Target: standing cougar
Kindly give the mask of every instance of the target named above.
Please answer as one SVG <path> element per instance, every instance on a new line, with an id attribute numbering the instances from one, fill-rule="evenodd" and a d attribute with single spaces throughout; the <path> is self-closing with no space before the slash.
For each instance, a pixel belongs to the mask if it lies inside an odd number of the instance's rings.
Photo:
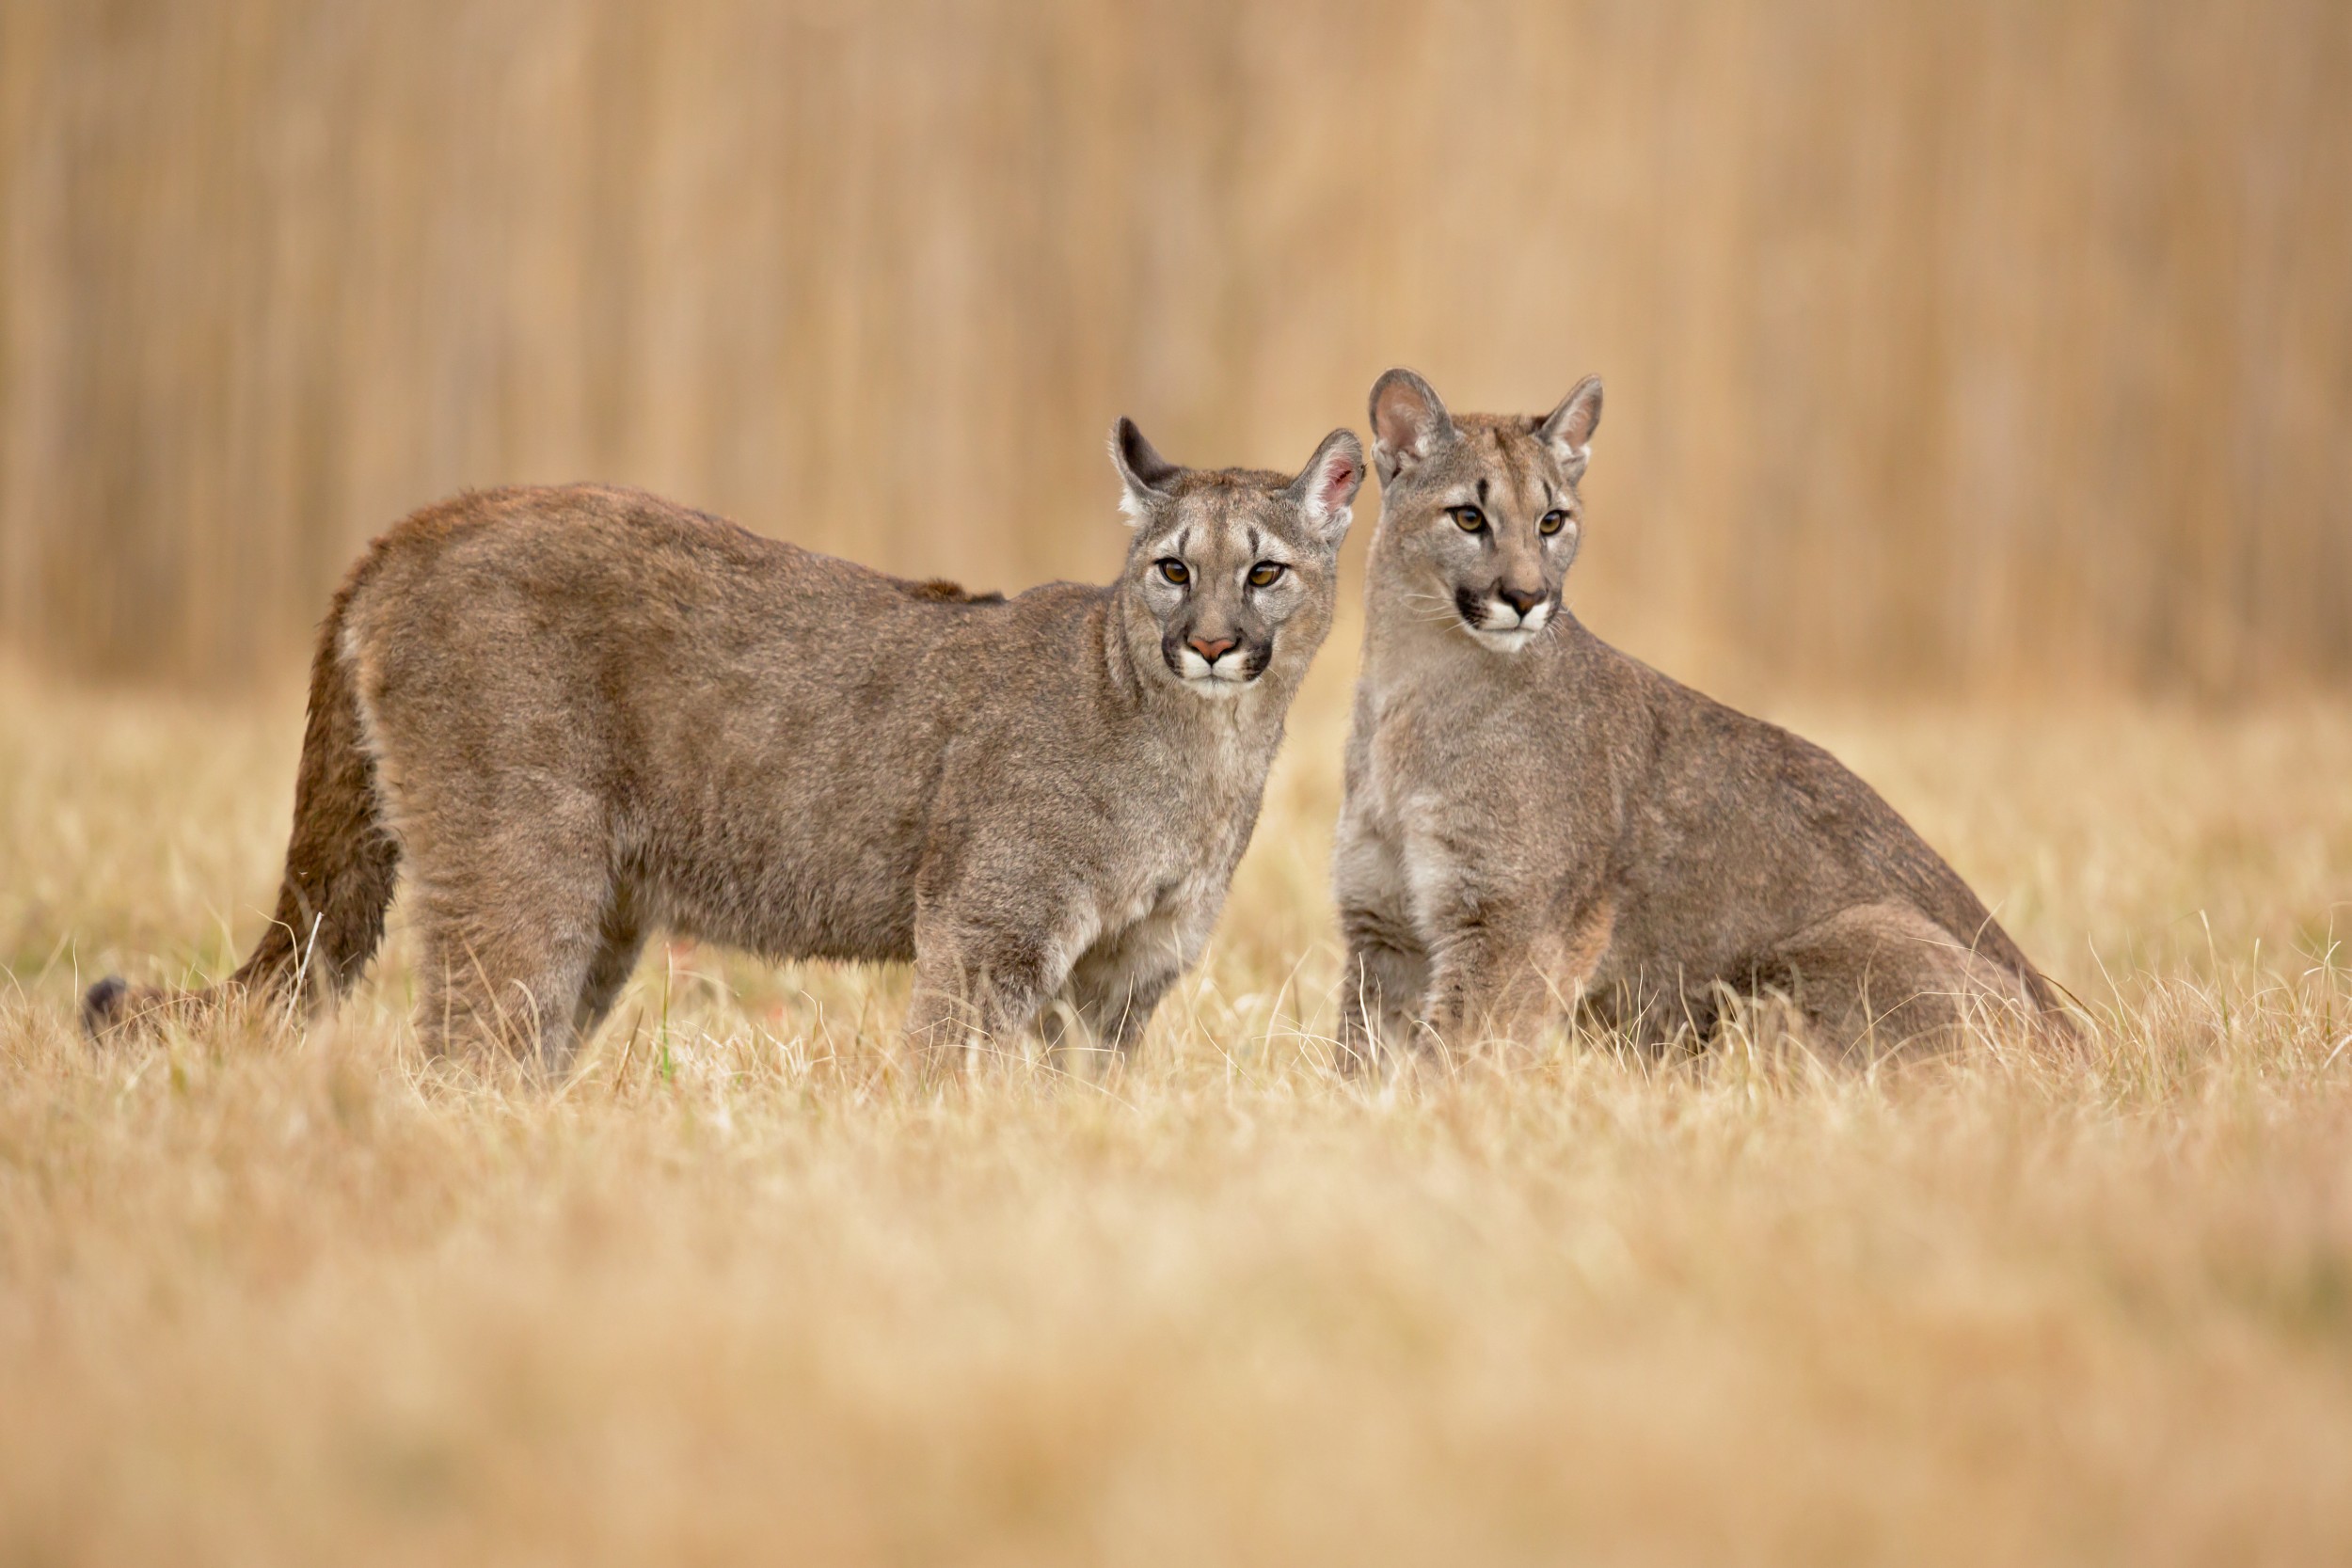
<path id="1" fill-rule="evenodd" d="M 1832 1054 L 1952 1037 L 1968 1017 L 1997 1008 L 2038 1031 L 2067 1032 L 2054 990 L 1959 878 L 1877 794 L 1817 746 L 1710 701 L 1600 641 L 1561 606 L 1562 584 L 1581 541 L 1580 483 L 1602 404 L 1600 381 L 1587 377 L 1547 417 L 1452 416 L 1423 379 L 1401 368 L 1380 377 L 1370 399 L 1382 506 L 1369 558 L 1365 649 L 1347 754 L 1334 877 L 1347 949 L 1341 1046 L 1343 1067 L 1363 1066 L 1381 1040 L 1424 1029 L 1447 1051 L 1581 1004 L 1592 1020 L 1653 1043 L 1684 1029 L 1711 1034 L 1724 992 L 1788 994 Z"/>
<path id="2" fill-rule="evenodd" d="M 1010 598 L 890 578 L 629 490 L 525 487 L 464 496 L 413 515 L 373 543 L 336 595 L 317 643 L 290 847 L 274 921 L 245 965 L 213 990 L 172 994 L 102 981 L 84 1002 L 90 1029 L 207 1012 L 228 999 L 333 999 L 353 985 L 376 948 L 400 864 L 414 879 L 421 984 L 417 1027 L 430 1048 L 502 1040 L 559 1070 L 611 1007 L 650 932 L 662 927 L 781 958 L 914 961 L 908 1036 L 920 1056 L 1021 1030 L 1057 996 L 1101 1041 L 1125 1048 L 1205 942 L 1252 830 L 1292 697 L 1330 625 L 1340 545 L 1365 467 L 1357 437 L 1335 430 L 1296 478 L 1248 469 L 1191 471 L 1168 463 L 1123 419 L 1110 440 L 1135 536 L 1120 577 L 1107 588 L 1055 582 Z"/>

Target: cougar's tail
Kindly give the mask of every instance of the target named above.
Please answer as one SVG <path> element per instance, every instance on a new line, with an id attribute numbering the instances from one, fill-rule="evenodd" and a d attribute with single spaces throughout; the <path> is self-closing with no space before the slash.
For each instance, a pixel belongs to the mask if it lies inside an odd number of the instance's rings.
<path id="1" fill-rule="evenodd" d="M 169 1021 L 193 1022 L 237 1002 L 295 1004 L 341 997 L 356 982 L 379 945 L 397 875 L 398 847 L 387 827 L 372 758 L 363 744 L 354 675 L 342 649 L 342 633 L 356 578 L 340 591 L 322 627 L 314 658 L 290 843 L 274 919 L 246 961 L 223 983 L 199 991 L 132 988 L 116 976 L 90 987 L 82 1005 L 83 1024 L 94 1038 L 118 1030 L 151 1028 Z"/>

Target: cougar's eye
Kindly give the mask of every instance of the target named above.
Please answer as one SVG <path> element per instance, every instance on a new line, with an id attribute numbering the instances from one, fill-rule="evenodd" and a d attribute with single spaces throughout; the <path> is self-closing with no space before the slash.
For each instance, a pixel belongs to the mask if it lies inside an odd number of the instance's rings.
<path id="1" fill-rule="evenodd" d="M 1182 561 L 1172 558 L 1159 560 L 1155 564 L 1162 577 L 1169 583 L 1182 586 L 1189 581 L 1189 570 Z"/>
<path id="2" fill-rule="evenodd" d="M 1250 586 L 1262 589 L 1270 587 L 1280 580 L 1287 569 L 1281 562 L 1263 562 L 1253 567 L 1247 578 Z"/>
<path id="3" fill-rule="evenodd" d="M 1483 531 L 1487 524 L 1482 511 L 1476 506 L 1462 505 L 1447 509 L 1453 519 L 1463 531 L 1474 534 Z"/>
<path id="4" fill-rule="evenodd" d="M 1540 532 L 1545 535 L 1550 535 L 1558 533 L 1566 522 L 1568 514 L 1564 510 L 1556 509 L 1544 514 L 1539 522 Z"/>

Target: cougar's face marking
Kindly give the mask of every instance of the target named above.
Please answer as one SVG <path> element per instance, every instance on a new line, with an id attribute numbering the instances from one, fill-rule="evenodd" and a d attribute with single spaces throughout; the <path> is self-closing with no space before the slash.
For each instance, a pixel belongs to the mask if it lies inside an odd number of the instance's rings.
<path id="1" fill-rule="evenodd" d="M 1563 583 L 1581 542 L 1581 509 L 1578 490 L 1601 407 L 1601 383 L 1588 376 L 1547 417 L 1450 416 L 1432 387 L 1408 370 L 1397 369 L 1376 382 L 1371 400 L 1377 464 L 1383 479 L 1382 519 L 1375 552 L 1402 570 L 1409 602 L 1429 619 L 1456 624 L 1480 645 L 1501 654 L 1515 654 L 1538 640 L 1559 616 Z"/>
<path id="2" fill-rule="evenodd" d="M 1186 691 L 1207 698 L 1233 697 L 1246 690 L 1279 661 L 1295 680 L 1328 630 L 1336 587 L 1336 558 L 1365 468 L 1361 444 L 1346 430 L 1332 431 L 1296 477 L 1251 469 L 1187 470 L 1160 457 L 1130 421 L 1122 420 L 1112 429 L 1111 454 L 1125 486 L 1122 508 L 1136 531 L 1121 587 L 1156 625 L 1160 666 Z M 1140 662 L 1148 658 L 1140 641 L 1134 647 Z"/>
<path id="3" fill-rule="evenodd" d="M 1176 499 L 1140 530 L 1130 562 L 1142 602 L 1158 624 L 1161 658 L 1169 673 L 1198 695 L 1214 698 L 1234 696 L 1261 677 L 1272 661 L 1282 630 L 1320 586 L 1328 594 L 1329 562 L 1317 562 L 1280 525 L 1281 498 L 1249 485 L 1208 484 Z"/>
<path id="4" fill-rule="evenodd" d="M 1483 646 L 1499 653 L 1516 653 L 1534 641 L 1558 614 L 1564 581 L 1581 541 L 1581 502 L 1559 464 L 1522 421 L 1476 422 L 1384 493 L 1384 526 L 1397 530 L 1397 543 L 1419 568 L 1431 614 L 1449 613 Z"/>

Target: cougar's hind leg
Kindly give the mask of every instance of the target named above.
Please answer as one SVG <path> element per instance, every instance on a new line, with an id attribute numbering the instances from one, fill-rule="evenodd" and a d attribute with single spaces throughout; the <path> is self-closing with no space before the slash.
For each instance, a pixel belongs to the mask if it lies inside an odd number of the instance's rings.
<path id="1" fill-rule="evenodd" d="M 593 807 L 575 800 L 508 801 L 498 814 L 470 823 L 438 819 L 430 832 L 413 834 L 421 964 L 418 1030 L 430 1051 L 504 1051 L 558 1076 L 568 1068 L 592 1000 L 607 1007 L 635 958 L 634 937 L 609 924 L 615 900 L 608 838 Z"/>
<path id="2" fill-rule="evenodd" d="M 1797 1003 L 1819 1046 L 1833 1058 L 1859 1062 L 1899 1053 L 1916 1057 L 1958 1049 L 1975 1036 L 2030 1030 L 2038 1013 L 2024 977 L 1979 954 L 1925 914 L 1906 904 L 1883 903 L 1851 908 L 1807 927 L 1778 946 L 1757 969 L 1758 988 L 1783 990 Z"/>
<path id="3" fill-rule="evenodd" d="M 462 897 L 422 899 L 419 919 L 421 981 L 417 1022 L 420 1037 L 433 1053 L 503 1053 L 558 1076 L 568 1067 L 576 1048 L 591 970 L 602 954 L 585 929 L 594 918 L 594 904 L 580 903 L 564 908 L 544 899 L 533 900 L 527 910 Z M 553 924 L 560 919 L 570 922 L 568 931 Z"/>

